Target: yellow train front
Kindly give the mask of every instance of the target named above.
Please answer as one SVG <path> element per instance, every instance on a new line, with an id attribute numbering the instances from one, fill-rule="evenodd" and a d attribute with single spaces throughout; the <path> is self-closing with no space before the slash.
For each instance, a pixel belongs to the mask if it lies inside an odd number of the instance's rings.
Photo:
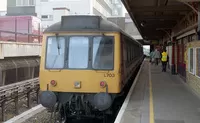
<path id="1" fill-rule="evenodd" d="M 98 16 L 63 16 L 61 21 L 51 26 L 44 31 L 40 72 L 40 85 L 41 91 L 40 98 L 41 104 L 45 107 L 59 109 L 62 119 L 66 120 L 66 119 L 75 117 L 82 118 L 88 118 L 97 117 L 107 113 L 112 112 L 114 100 L 121 94 L 131 75 L 141 63 L 143 59 L 143 53 L 141 44 L 134 40 L 115 25 L 105 20 Z"/>

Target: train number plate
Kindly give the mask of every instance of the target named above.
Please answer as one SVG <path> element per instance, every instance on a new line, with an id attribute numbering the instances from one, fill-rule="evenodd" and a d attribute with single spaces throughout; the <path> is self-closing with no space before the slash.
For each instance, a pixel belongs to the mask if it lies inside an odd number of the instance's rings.
<path id="1" fill-rule="evenodd" d="M 104 77 L 115 77 L 115 74 L 113 73 L 106 73 L 105 72 Z"/>

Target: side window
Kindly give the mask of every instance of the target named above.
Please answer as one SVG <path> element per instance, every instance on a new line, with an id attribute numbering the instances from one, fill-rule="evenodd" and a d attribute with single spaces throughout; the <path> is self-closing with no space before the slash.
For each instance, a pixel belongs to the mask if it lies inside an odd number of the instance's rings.
<path id="1" fill-rule="evenodd" d="M 193 74 L 194 74 L 194 48 L 189 48 L 188 51 L 188 61 L 189 65 L 188 63 L 188 68 L 189 70 L 188 71 Z"/>
<path id="2" fill-rule="evenodd" d="M 92 63 L 92 67 L 95 69 L 105 69 L 109 70 L 114 68 L 114 37 L 94 37 L 93 40 L 93 53 L 92 57 L 93 57 Z"/>
<path id="3" fill-rule="evenodd" d="M 196 59 L 195 62 L 196 60 L 196 76 L 200 77 L 200 48 L 196 48 L 196 57 L 195 55 Z"/>

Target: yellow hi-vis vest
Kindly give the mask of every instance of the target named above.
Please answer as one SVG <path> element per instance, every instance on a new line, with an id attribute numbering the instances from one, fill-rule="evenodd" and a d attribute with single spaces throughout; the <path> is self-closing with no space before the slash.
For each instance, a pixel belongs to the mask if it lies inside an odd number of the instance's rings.
<path id="1" fill-rule="evenodd" d="M 160 59 L 164 62 L 168 61 L 167 60 L 167 54 L 168 53 L 164 52 L 162 54 L 162 59 Z"/>

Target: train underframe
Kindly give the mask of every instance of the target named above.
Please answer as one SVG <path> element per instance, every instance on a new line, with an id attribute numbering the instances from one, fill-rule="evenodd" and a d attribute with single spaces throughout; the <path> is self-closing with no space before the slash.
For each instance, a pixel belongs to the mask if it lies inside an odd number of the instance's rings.
<path id="1" fill-rule="evenodd" d="M 50 99 L 50 96 L 48 97 L 46 96 L 51 94 L 51 99 L 53 99 L 48 105 L 49 99 L 48 102 L 44 102 L 44 98 L 41 100 L 42 105 L 48 108 L 52 113 L 52 118 L 50 118 L 55 120 L 54 117 L 57 117 L 60 122 L 64 123 L 68 123 L 74 119 L 79 120 L 88 120 L 97 119 L 101 120 L 105 123 L 107 122 L 107 117 L 109 116 L 113 116 L 115 112 L 116 113 L 118 112 L 119 108 L 123 102 L 121 98 L 123 97 L 123 94 L 116 94 L 102 93 L 92 94 L 74 93 L 56 93 L 52 92 L 48 91 L 50 92 L 43 92 L 43 95 L 40 96 L 44 96 Z M 52 106 L 54 98 L 52 95 L 55 95 L 57 100 L 54 106 Z"/>
<path id="2" fill-rule="evenodd" d="M 80 94 L 81 95 L 74 94 L 70 101 L 66 103 L 62 104 L 60 114 L 62 120 L 65 121 L 70 121 L 74 119 L 80 119 L 78 120 L 89 119 L 100 119 L 104 121 L 106 123 L 107 116 L 112 116 L 113 114 L 116 110 L 116 105 L 119 105 L 120 107 L 120 104 L 115 104 L 120 102 L 114 101 L 116 99 L 120 97 L 115 94 L 113 94 L 99 93 L 99 98 L 100 98 L 104 101 L 98 102 L 99 99 L 96 99 L 96 101 L 95 103 L 95 99 L 93 103 L 91 100 L 84 100 L 84 96 L 86 95 Z M 98 94 L 95 94 L 94 97 L 98 95 Z M 108 98 L 111 97 L 110 99 Z M 93 96 L 92 94 L 91 96 Z"/>
<path id="3" fill-rule="evenodd" d="M 98 93 L 94 94 L 88 93 L 89 94 L 81 93 L 75 93 L 59 92 L 45 91 L 41 93 L 40 98 L 41 103 L 43 106 L 49 108 L 52 113 L 52 117 L 57 113 L 57 115 L 59 115 L 57 120 L 58 120 L 63 123 L 70 123 L 71 120 L 76 119 L 82 120 L 86 119 L 98 119 L 103 120 L 103 123 L 107 123 L 107 117 L 112 116 L 116 116 L 130 88 L 134 79 L 138 69 L 139 69 L 139 64 L 138 67 L 132 72 L 133 76 L 129 76 L 131 77 L 127 80 L 127 83 L 123 89 L 121 93 L 117 94 L 103 93 Z"/>

